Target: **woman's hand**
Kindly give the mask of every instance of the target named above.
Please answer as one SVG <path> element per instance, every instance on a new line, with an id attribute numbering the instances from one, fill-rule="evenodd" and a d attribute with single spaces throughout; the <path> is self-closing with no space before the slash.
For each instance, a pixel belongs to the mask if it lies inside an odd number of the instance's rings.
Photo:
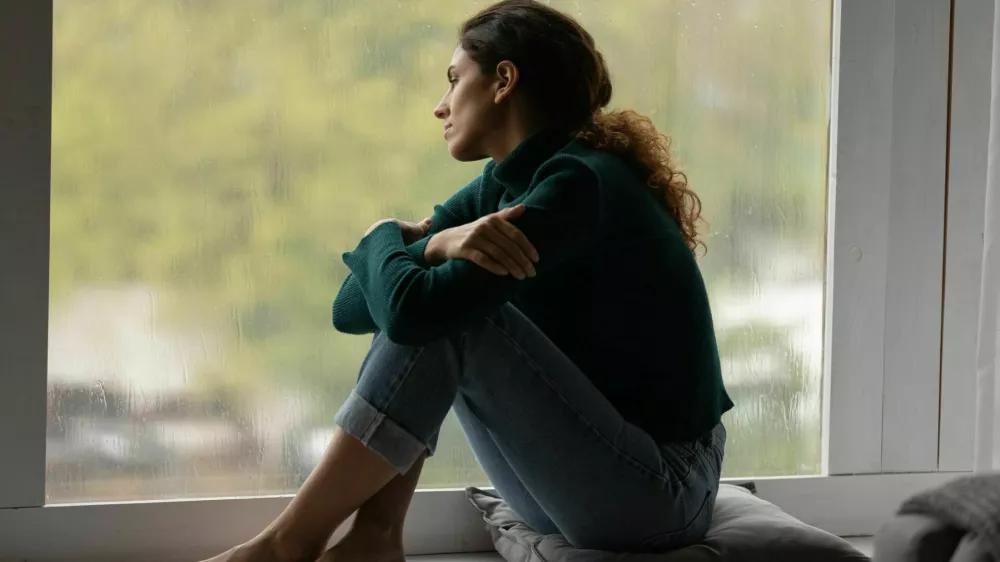
<path id="1" fill-rule="evenodd" d="M 425 259 L 432 265 L 438 265 L 452 259 L 466 259 L 497 275 L 511 275 L 520 280 L 537 275 L 533 264 L 540 259 L 536 250 L 521 231 L 509 222 L 524 213 L 525 205 L 519 205 L 483 217 L 471 223 L 441 231 L 433 236 L 428 243 L 425 250 Z"/>
<path id="2" fill-rule="evenodd" d="M 389 222 L 396 222 L 400 226 L 403 235 L 404 243 L 408 245 L 419 240 L 428 234 L 431 224 L 431 218 L 426 218 L 422 221 L 418 223 L 413 223 L 396 219 L 390 218 L 378 221 L 367 230 L 364 236 L 368 236 L 374 229 L 383 224 Z"/>

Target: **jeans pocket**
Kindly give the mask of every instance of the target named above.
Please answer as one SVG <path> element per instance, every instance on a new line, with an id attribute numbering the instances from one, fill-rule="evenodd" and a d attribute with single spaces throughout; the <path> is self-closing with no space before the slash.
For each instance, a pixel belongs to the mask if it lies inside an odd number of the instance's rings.
<path id="1" fill-rule="evenodd" d="M 680 485 L 686 485 L 691 475 L 693 465 L 697 460 L 698 448 L 698 444 L 691 442 L 675 442 L 666 444 L 660 446 L 660 452 L 666 468 L 666 475 L 668 479 Z"/>
<path id="2" fill-rule="evenodd" d="M 711 479 L 718 480 L 724 453 L 726 438 L 726 432 L 724 426 L 720 423 L 713 430 L 694 440 L 663 443 L 659 447 L 668 478 L 683 486 L 687 486 L 694 475 L 699 475 L 703 477 L 707 474 L 712 474 Z M 701 466 L 703 462 L 708 462 L 708 466 Z"/>

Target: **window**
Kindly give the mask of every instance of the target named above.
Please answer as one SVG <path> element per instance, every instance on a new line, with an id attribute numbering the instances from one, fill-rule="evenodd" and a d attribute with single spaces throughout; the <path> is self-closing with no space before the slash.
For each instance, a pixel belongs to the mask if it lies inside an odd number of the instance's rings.
<path id="1" fill-rule="evenodd" d="M 53 0 L 0 6 L 0 264 L 0 358 L 0 450 L 19 452 L 0 457 L 0 556 L 55 558 L 87 552 L 98 560 L 180 548 L 170 537 L 190 536 L 191 548 L 215 550 L 252 532 L 284 500 L 257 496 L 291 492 L 307 473 L 330 433 L 333 413 L 351 387 L 369 341 L 334 333 L 328 309 L 345 271 L 339 259 L 373 221 L 388 216 L 419 219 L 481 168 L 450 162 L 430 113 L 444 89 L 443 67 L 453 50 L 457 23 L 483 3 L 460 0 L 334 3 L 315 0 L 191 1 Z M 709 252 L 701 262 L 711 293 L 728 384 L 738 407 L 727 419 L 731 437 L 726 476 L 820 476 L 759 481 L 761 492 L 790 512 L 834 532 L 865 535 L 879 525 L 871 501 L 891 506 L 938 471 L 944 188 L 948 124 L 949 10 L 939 2 L 882 3 L 782 0 L 551 3 L 576 15 L 594 33 L 615 74 L 615 106 L 638 108 L 674 138 L 674 151 L 703 200 L 710 225 Z M 447 422 L 437 457 L 428 465 L 407 531 L 412 552 L 481 547 L 481 525 L 465 514 L 461 493 L 443 488 L 486 483 L 455 424 Z M 71 526 L 80 532 L 56 541 L 36 541 L 37 533 Z M 126 503 L 135 500 L 250 496 L 239 500 Z M 151 518 L 170 524 L 170 536 L 143 532 Z M 951 397 L 944 405 L 955 411 L 972 406 Z M 824 497 L 856 498 L 831 506 Z"/>
<path id="2" fill-rule="evenodd" d="M 338 259 L 374 221 L 387 215 L 419 220 L 480 170 L 482 164 L 460 165 L 450 161 L 431 111 L 446 86 L 442 79 L 459 23 L 478 5 L 456 0 L 428 11 L 426 3 L 393 4 L 394 20 L 387 24 L 380 1 L 347 6 L 315 2 L 61 2 L 54 3 L 51 286 L 47 498 L 53 502 L 279 493 L 294 490 L 319 457 L 332 430 L 332 416 L 352 387 L 369 340 L 336 334 L 329 325 L 329 304 L 347 270 Z M 616 106 L 640 108 L 675 138 L 675 150 L 702 197 L 711 227 L 708 253 L 702 264 L 713 299 L 729 389 L 740 406 L 729 418 L 732 445 L 726 473 L 739 476 L 819 473 L 819 462 L 831 2 L 790 0 L 726 6 L 707 3 L 555 4 L 578 15 L 596 36 L 616 76 Z M 457 425 L 450 419 L 442 434 L 440 454 L 424 470 L 424 488 L 487 483 Z M 660 21 L 650 33 L 634 34 L 628 21 Z"/>

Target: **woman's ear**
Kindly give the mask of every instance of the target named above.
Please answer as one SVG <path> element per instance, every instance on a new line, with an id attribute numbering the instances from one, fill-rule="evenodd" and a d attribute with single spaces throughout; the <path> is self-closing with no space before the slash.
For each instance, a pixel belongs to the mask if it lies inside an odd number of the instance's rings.
<path id="1" fill-rule="evenodd" d="M 499 103 L 510 96 L 519 81 L 519 72 L 517 67 L 510 61 L 505 60 L 498 63 L 496 71 L 496 78 L 495 103 Z"/>

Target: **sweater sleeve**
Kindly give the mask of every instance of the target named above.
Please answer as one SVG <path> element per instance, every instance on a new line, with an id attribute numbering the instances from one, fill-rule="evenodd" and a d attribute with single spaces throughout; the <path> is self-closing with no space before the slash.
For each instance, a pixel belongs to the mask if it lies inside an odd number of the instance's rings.
<path id="1" fill-rule="evenodd" d="M 423 255 L 431 236 L 443 230 L 471 222 L 479 218 L 477 204 L 483 176 L 479 176 L 457 192 L 442 204 L 434 207 L 431 226 L 427 236 L 407 246 L 406 251 L 411 260 L 421 268 L 429 267 Z M 336 296 L 332 308 L 332 322 L 337 331 L 349 334 L 363 334 L 372 333 L 380 328 L 373 320 L 363 293 L 355 275 L 349 272 Z"/>
<path id="2" fill-rule="evenodd" d="M 422 345 L 460 330 L 477 319 L 481 319 L 512 298 L 521 290 L 572 260 L 579 258 L 594 246 L 598 204 L 597 180 L 592 171 L 579 161 L 567 157 L 549 161 L 537 172 L 534 184 L 522 202 L 527 209 L 514 223 L 538 250 L 540 259 L 536 266 L 537 277 L 520 281 L 511 276 L 498 276 L 466 260 L 451 260 L 439 266 L 424 269 L 406 250 L 398 223 L 385 223 L 362 240 L 357 249 L 344 255 L 344 260 L 360 285 L 373 321 L 392 341 L 406 345 Z"/>

